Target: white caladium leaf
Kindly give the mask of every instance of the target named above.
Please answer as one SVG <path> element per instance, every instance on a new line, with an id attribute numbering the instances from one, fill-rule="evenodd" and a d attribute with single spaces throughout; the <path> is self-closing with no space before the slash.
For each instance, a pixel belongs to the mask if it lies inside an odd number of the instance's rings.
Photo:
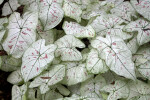
<path id="1" fill-rule="evenodd" d="M 131 98 L 130 100 L 149 100 L 150 99 L 150 95 L 142 95 L 144 96 L 139 96 Z"/>
<path id="2" fill-rule="evenodd" d="M 6 16 L 12 13 L 16 10 L 17 10 L 17 9 L 20 5 L 19 3 L 18 5 L 18 0 L 9 0 L 9 1 L 5 3 L 2 9 L 2 15 L 5 16 Z"/>
<path id="3" fill-rule="evenodd" d="M 111 13 L 116 15 L 116 16 L 120 17 L 124 20 L 128 22 L 132 21 L 131 20 L 131 17 L 136 15 L 136 12 L 129 2 L 127 1 L 128 2 L 124 2 L 120 4 L 111 10 Z"/>
<path id="4" fill-rule="evenodd" d="M 25 94 L 27 90 L 27 86 L 25 85 L 23 85 L 20 87 L 16 85 L 15 84 L 12 88 L 12 100 L 22 100 L 26 99 L 26 98 Z"/>
<path id="5" fill-rule="evenodd" d="M 132 37 L 132 35 L 122 31 L 122 30 L 124 26 L 125 25 L 119 25 L 124 22 L 121 18 L 114 15 L 100 15 L 102 16 L 98 16 L 91 24 L 91 25 L 95 30 L 97 35 L 104 36 L 107 34 L 110 35 L 115 35 L 120 37 L 125 40 L 126 39 L 128 39 Z"/>
<path id="6" fill-rule="evenodd" d="M 0 0 L 0 4 L 2 4 L 4 0 Z"/>
<path id="7" fill-rule="evenodd" d="M 82 56 L 80 52 L 76 49 L 76 47 L 80 48 L 84 48 L 85 46 L 85 44 L 83 43 L 78 39 L 71 35 L 66 35 L 56 41 L 55 43 L 58 47 L 55 53 L 56 57 L 61 56 L 61 60 L 64 61 L 78 61 L 82 60 Z"/>
<path id="8" fill-rule="evenodd" d="M 92 47 L 97 48 L 98 52 L 99 50 L 99 54 L 103 60 L 104 58 L 106 62 L 106 64 L 110 69 L 111 70 L 115 72 L 117 74 L 125 77 L 128 78 L 135 80 L 136 79 L 134 67 L 134 64 L 132 60 L 132 55 L 131 51 L 130 51 L 125 43 L 120 37 L 114 36 L 106 35 L 106 38 L 104 38 L 100 36 L 95 39 L 96 40 L 91 41 L 91 43 Z"/>
<path id="9" fill-rule="evenodd" d="M 51 90 L 49 91 L 45 94 L 42 95 L 43 100 L 50 100 L 48 99 L 53 100 L 58 100 L 59 98 L 63 98 L 63 96 L 59 93 L 54 90 Z"/>
<path id="10" fill-rule="evenodd" d="M 115 7 L 123 2 L 125 0 L 106 0 L 107 4 L 112 4 L 113 7 Z"/>
<path id="11" fill-rule="evenodd" d="M 74 22 L 70 22 L 70 23 L 66 21 L 65 21 L 63 25 L 63 28 L 66 34 L 70 34 L 73 35 L 78 38 L 87 38 L 94 37 L 95 36 L 95 32 L 93 28 L 91 28 L 93 27 L 89 25 L 85 27 L 84 27 L 79 24 Z"/>
<path id="12" fill-rule="evenodd" d="M 78 95 L 82 94 L 80 92 L 80 90 L 81 84 L 79 83 L 74 85 L 68 86 L 69 91 L 70 89 L 71 95 L 71 96 L 75 94 Z"/>
<path id="13" fill-rule="evenodd" d="M 130 23 L 124 27 L 124 31 L 130 32 L 134 32 L 134 31 L 138 32 L 137 39 L 138 44 L 141 45 L 142 45 L 150 41 L 150 22 L 147 21 L 143 19 L 138 19 L 140 20 L 137 20 L 133 22 Z"/>
<path id="14" fill-rule="evenodd" d="M 150 20 L 150 1 L 148 0 L 131 0 L 131 3 L 137 12 L 143 16 L 145 18 L 149 20 Z"/>
<path id="15" fill-rule="evenodd" d="M 47 71 L 41 75 L 34 79 L 34 81 L 32 81 L 29 87 L 31 88 L 40 86 L 40 88 L 41 94 L 42 94 L 46 93 L 49 89 L 48 85 L 49 86 L 51 86 L 61 81 L 65 75 L 65 66 L 63 65 L 54 65 L 56 66 L 52 66 L 49 71 Z"/>
<path id="16" fill-rule="evenodd" d="M 81 7 L 77 4 L 69 1 L 70 0 L 64 0 L 63 8 L 65 15 L 66 16 L 67 16 L 76 20 L 78 23 L 81 22 L 81 17 L 82 11 Z"/>
<path id="17" fill-rule="evenodd" d="M 62 95 L 67 96 L 71 93 L 70 92 L 67 88 L 60 84 L 58 84 L 56 88 L 57 88 L 57 89 Z"/>
<path id="18" fill-rule="evenodd" d="M 81 86 L 80 91 L 82 96 L 90 96 L 94 94 L 95 94 L 99 97 L 101 97 L 100 91 L 99 90 L 103 88 L 106 84 L 106 82 L 104 78 L 100 75 L 98 75 L 94 78 L 91 78 L 87 80 L 82 83 L 81 82 Z"/>
<path id="19" fill-rule="evenodd" d="M 12 84 L 17 85 L 24 80 L 23 79 L 22 77 L 20 67 L 19 69 L 13 72 L 8 76 L 7 81 Z"/>
<path id="20" fill-rule="evenodd" d="M 127 44 L 128 47 L 132 53 L 133 54 L 135 54 L 137 51 L 139 47 L 139 45 L 137 41 L 137 37 L 136 36 L 132 38 Z"/>
<path id="21" fill-rule="evenodd" d="M 88 55 L 86 63 L 86 67 L 89 72 L 95 74 L 101 73 L 105 73 L 108 69 L 104 60 L 102 59 L 101 58 L 97 50 L 96 49 L 92 49 Z"/>
<path id="22" fill-rule="evenodd" d="M 56 30 L 50 29 L 52 30 L 48 30 L 46 31 L 42 30 L 43 28 L 40 22 L 40 20 L 37 26 L 37 39 L 45 39 L 46 43 L 45 42 L 46 45 L 54 43 L 55 39 Z"/>
<path id="23" fill-rule="evenodd" d="M 105 86 L 100 90 L 102 91 L 110 93 L 109 94 L 108 98 L 106 99 L 109 100 L 117 100 L 121 98 L 127 98 L 129 94 L 129 92 L 130 92 L 128 87 L 127 82 L 119 80 L 117 80 L 117 82 L 116 80 L 114 84 L 110 84 Z"/>
<path id="24" fill-rule="evenodd" d="M 18 58 L 22 57 L 23 54 L 26 49 L 34 42 L 36 38 L 36 34 L 35 32 L 36 26 L 38 22 L 38 14 L 36 13 L 31 13 L 27 12 L 23 15 L 23 19 L 21 18 L 19 13 L 16 12 L 14 13 L 9 17 L 8 34 L 8 35 L 3 44 L 3 47 L 5 51 L 7 51 L 8 54 L 14 56 L 12 57 Z"/>
<path id="25" fill-rule="evenodd" d="M 1 61 L 2 65 L 0 68 L 2 71 L 9 72 L 17 70 L 20 66 L 21 64 L 21 59 L 17 59 L 13 57 L 6 56 L 2 56 L 2 61 L 1 59 L 2 63 Z"/>
<path id="26" fill-rule="evenodd" d="M 69 63 L 64 63 L 66 66 L 66 76 L 64 78 L 63 83 L 68 85 L 68 86 L 76 84 L 84 81 L 89 78 L 93 76 L 94 75 L 88 74 L 88 73 L 86 69 L 85 64 L 80 64 L 73 62 L 67 62 Z"/>
<path id="27" fill-rule="evenodd" d="M 54 52 L 56 49 L 56 45 L 53 45 L 53 44 L 45 46 L 45 41 L 46 40 L 42 39 L 40 40 L 39 40 L 32 44 L 32 46 L 27 49 L 24 54 L 22 59 L 21 72 L 25 82 L 26 82 L 31 79 L 40 74 L 43 70 L 47 68 L 47 66 L 46 65 L 52 62 L 52 61 L 54 57 Z"/>
<path id="28" fill-rule="evenodd" d="M 30 100 L 41 100 L 42 98 L 41 97 L 40 90 L 35 88 L 34 89 L 30 89 L 30 87 L 27 92 L 27 99 Z"/>
<path id="29" fill-rule="evenodd" d="M 140 97 L 141 98 L 146 97 L 143 99 L 135 99 L 138 100 L 150 100 L 146 98 L 150 96 L 150 93 L 150 85 L 138 80 L 137 82 L 131 81 L 128 83 L 129 91 L 130 91 L 128 95 L 128 99 L 126 100 L 133 100 L 130 98 L 136 97 Z M 149 95 L 149 96 L 145 96 L 148 95 Z"/>
<path id="30" fill-rule="evenodd" d="M 40 0 L 39 5 L 40 9 L 39 14 L 39 18 L 43 26 L 45 31 L 53 28 L 59 24 L 63 18 L 64 14 L 64 12 L 61 7 L 62 1 L 63 0 L 47 0 L 49 1 L 45 0 Z"/>

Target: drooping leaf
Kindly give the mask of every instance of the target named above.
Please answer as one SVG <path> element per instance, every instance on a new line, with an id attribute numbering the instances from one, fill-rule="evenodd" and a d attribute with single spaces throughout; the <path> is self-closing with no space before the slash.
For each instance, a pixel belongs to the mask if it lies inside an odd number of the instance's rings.
<path id="1" fill-rule="evenodd" d="M 143 82 L 138 80 L 137 82 L 131 81 L 128 83 L 129 91 L 130 91 L 128 95 L 128 99 L 126 100 L 136 100 L 134 99 L 130 99 L 134 97 L 144 98 L 142 99 L 135 99 L 138 100 L 149 100 L 150 96 L 150 88 L 149 84 L 147 84 Z"/>
<path id="2" fill-rule="evenodd" d="M 82 56 L 80 52 L 76 49 L 76 47 L 80 48 L 84 48 L 85 47 L 84 43 L 83 43 L 78 39 L 71 35 L 66 35 L 56 41 L 55 43 L 58 47 L 55 53 L 56 57 L 61 56 L 61 60 L 64 61 L 78 61 L 82 60 Z"/>
<path id="3" fill-rule="evenodd" d="M 38 17 L 37 13 L 31 13 L 27 12 L 23 15 L 23 19 L 21 18 L 19 13 L 16 12 L 14 13 L 9 17 L 8 34 L 8 35 L 3 44 L 3 47 L 5 51 L 7 51 L 8 54 L 14 56 L 12 57 L 18 58 L 22 57 L 23 54 L 26 49 L 35 41 L 36 35 L 35 31 L 37 23 L 38 23 Z"/>
<path id="4" fill-rule="evenodd" d="M 16 10 L 17 10 L 17 9 L 20 5 L 19 3 L 18 5 L 18 0 L 9 0 L 9 1 L 5 3 L 2 9 L 2 15 L 5 16 L 6 16 L 12 13 Z"/>
<path id="5" fill-rule="evenodd" d="M 2 4 L 4 0 L 0 0 L 0 4 Z"/>
<path id="6" fill-rule="evenodd" d="M 127 98 L 129 93 L 130 92 L 128 87 L 127 82 L 119 80 L 117 80 L 117 82 L 116 80 L 114 84 L 110 84 L 105 86 L 100 90 L 103 91 L 110 93 L 109 94 L 109 95 L 107 99 L 108 100 L 117 100 L 123 98 Z"/>
<path id="7" fill-rule="evenodd" d="M 104 60 L 102 59 L 101 58 L 97 50 L 96 49 L 92 49 L 88 55 L 86 63 L 86 67 L 89 72 L 95 74 L 101 73 L 105 73 L 108 69 Z"/>
<path id="8" fill-rule="evenodd" d="M 62 95 L 67 96 L 71 93 L 70 92 L 67 88 L 60 84 L 58 84 L 56 88 L 57 88 L 57 89 Z"/>
<path id="9" fill-rule="evenodd" d="M 3 17 L 5 18 L 0 18 L 0 30 L 3 30 L 4 28 L 4 24 L 7 23 L 8 23 L 8 21 L 7 17 Z"/>
<path id="10" fill-rule="evenodd" d="M 102 15 L 97 17 L 91 24 L 91 25 L 94 29 L 95 30 L 97 35 L 104 36 L 108 34 L 109 35 L 113 35 L 118 36 L 125 40 L 126 39 L 128 39 L 132 37 L 132 35 L 122 31 L 122 30 L 124 26 L 125 25 L 119 25 L 122 24 L 124 22 L 121 18 L 114 15 L 108 14 L 110 15 Z"/>
<path id="11" fill-rule="evenodd" d="M 136 12 L 132 6 L 127 0 L 126 2 L 124 2 L 120 4 L 111 10 L 111 13 L 116 15 L 116 16 L 120 17 L 124 20 L 128 22 L 132 21 L 131 20 L 131 17 L 136 15 Z"/>
<path id="12" fill-rule="evenodd" d="M 91 78 L 87 80 L 82 83 L 81 82 L 81 86 L 80 91 L 82 96 L 89 96 L 89 97 L 93 95 L 93 94 L 97 95 L 97 97 L 101 98 L 102 97 L 99 90 L 103 88 L 106 84 L 106 82 L 104 78 L 100 75 L 98 75 L 94 78 Z"/>
<path id="13" fill-rule="evenodd" d="M 150 22 L 147 21 L 143 19 L 138 19 L 140 20 L 137 20 L 133 22 L 130 23 L 124 27 L 124 30 L 128 32 L 135 32 L 133 31 L 138 32 L 137 39 L 138 44 L 141 45 L 142 45 L 150 41 Z"/>
<path id="14" fill-rule="evenodd" d="M 24 100 L 25 98 L 25 94 L 27 90 L 27 86 L 25 85 L 23 85 L 20 87 L 16 85 L 15 84 L 12 88 L 12 100 Z"/>
<path id="15" fill-rule="evenodd" d="M 136 79 L 134 67 L 134 64 L 132 60 L 132 55 L 131 51 L 130 51 L 125 43 L 120 37 L 114 36 L 106 35 L 106 38 L 100 37 L 102 36 L 96 37 L 96 39 L 92 41 L 91 42 L 92 47 L 97 49 L 99 52 L 100 57 L 103 59 L 105 59 L 106 64 L 110 69 L 111 70 L 115 72 L 117 74 L 125 77 L 128 78 L 135 80 Z"/>
<path id="16" fill-rule="evenodd" d="M 54 65 L 56 66 L 51 66 L 50 70 L 48 71 L 47 71 L 41 75 L 34 79 L 34 81 L 32 81 L 29 87 L 31 88 L 40 86 L 40 88 L 41 94 L 42 94 L 46 93 L 49 89 L 48 85 L 49 86 L 51 86 L 61 81 L 65 75 L 65 66 L 63 65 Z"/>
<path id="17" fill-rule="evenodd" d="M 40 92 L 40 90 L 38 89 L 33 88 L 35 89 L 32 88 L 32 89 L 29 88 L 27 92 L 27 99 L 30 100 L 41 100 L 42 98 Z"/>
<path id="18" fill-rule="evenodd" d="M 64 0 L 63 8 L 65 15 L 66 16 L 67 16 L 76 20 L 78 23 L 81 22 L 81 18 L 82 10 L 80 6 L 79 5 L 68 0 Z"/>
<path id="19" fill-rule="evenodd" d="M 7 81 L 12 84 L 17 85 L 24 80 L 23 79 L 22 77 L 20 67 L 19 69 L 13 72 L 8 76 Z"/>
<path id="20" fill-rule="evenodd" d="M 53 28 L 59 24 L 63 18 L 64 14 L 64 12 L 61 7 L 62 1 L 63 0 L 47 0 L 49 1 L 45 0 L 40 0 L 39 5 L 40 10 L 39 13 L 39 18 L 44 28 L 44 31 L 48 30 Z"/>
<path id="21" fill-rule="evenodd" d="M 82 82 L 91 77 L 92 77 L 92 75 L 88 73 L 86 69 L 85 64 L 80 64 L 73 62 L 67 62 L 69 63 L 64 63 L 66 66 L 66 76 L 64 78 L 63 83 L 69 86 L 72 85 L 76 84 L 80 82 Z"/>
<path id="22" fill-rule="evenodd" d="M 131 3 L 137 12 L 142 15 L 142 16 L 150 21 L 150 1 L 148 0 L 131 0 Z"/>
<path id="23" fill-rule="evenodd" d="M 29 47 L 25 52 L 22 59 L 21 72 L 23 76 L 25 82 L 26 82 L 31 79 L 40 74 L 43 70 L 47 68 L 47 66 L 46 65 L 51 63 L 54 57 L 54 52 L 56 49 L 56 45 L 51 44 L 46 46 L 45 45 L 45 40 L 43 39 L 41 39 L 39 40 L 32 44 L 33 45 Z"/>
<path id="24" fill-rule="evenodd" d="M 89 25 L 85 27 L 84 27 L 79 24 L 74 22 L 70 22 L 70 23 L 66 21 L 65 23 L 64 21 L 63 28 L 66 34 L 70 34 L 73 35 L 78 38 L 90 38 L 95 36 L 95 32 L 93 28 Z"/>

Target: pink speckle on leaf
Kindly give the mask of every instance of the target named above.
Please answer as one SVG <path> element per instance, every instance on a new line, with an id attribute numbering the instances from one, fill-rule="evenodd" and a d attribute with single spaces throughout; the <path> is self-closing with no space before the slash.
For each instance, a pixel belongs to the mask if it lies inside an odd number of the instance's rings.
<path id="1" fill-rule="evenodd" d="M 19 41 L 20 44 L 24 43 L 24 41 Z"/>
<path id="2" fill-rule="evenodd" d="M 116 43 L 114 42 L 111 44 L 116 45 Z"/>
<path id="3" fill-rule="evenodd" d="M 37 70 L 38 73 L 39 70 L 38 66 L 36 70 Z"/>
<path id="4" fill-rule="evenodd" d="M 9 48 L 12 49 L 12 46 L 14 45 L 8 45 Z"/>
<path id="5" fill-rule="evenodd" d="M 26 68 L 26 66 L 22 67 L 25 68 Z"/>
<path id="6" fill-rule="evenodd" d="M 27 33 L 23 32 L 21 32 L 25 35 L 27 35 Z"/>

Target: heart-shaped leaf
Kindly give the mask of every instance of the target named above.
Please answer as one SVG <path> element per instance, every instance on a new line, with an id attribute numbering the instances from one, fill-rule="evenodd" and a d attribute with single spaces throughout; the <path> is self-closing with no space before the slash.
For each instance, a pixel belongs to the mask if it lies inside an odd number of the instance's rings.
<path id="1" fill-rule="evenodd" d="M 61 60 L 64 61 L 78 61 L 82 60 L 82 56 L 80 52 L 76 49 L 76 47 L 80 48 L 84 48 L 85 47 L 84 43 L 83 43 L 78 39 L 71 35 L 66 35 L 56 41 L 55 43 L 58 47 L 55 53 L 56 57 L 61 56 Z"/>
<path id="2" fill-rule="evenodd" d="M 124 22 L 121 18 L 114 15 L 100 15 L 102 16 L 98 16 L 91 24 L 91 25 L 94 29 L 95 30 L 97 35 L 104 36 L 107 34 L 109 35 L 109 34 L 113 35 L 118 36 L 125 40 L 126 39 L 128 39 L 132 37 L 133 36 L 127 33 L 122 31 L 122 30 L 124 26 L 125 25 L 119 25 L 122 24 Z"/>
<path id="3" fill-rule="evenodd" d="M 97 50 L 93 49 L 92 49 L 88 55 L 86 63 L 86 67 L 89 72 L 95 74 L 101 73 L 105 73 L 108 69 L 104 60 L 102 59 L 101 58 Z"/>
<path id="4" fill-rule="evenodd" d="M 148 19 L 150 22 L 150 1 L 148 0 L 131 0 L 131 3 L 137 12 L 143 16 L 143 17 Z"/>
<path id="5" fill-rule="evenodd" d="M 45 31 L 53 28 L 59 24 L 63 18 L 64 14 L 64 12 L 61 7 L 62 1 L 63 0 L 47 0 L 49 1 L 45 0 L 40 0 L 39 5 L 39 10 L 40 8 L 39 14 L 39 18 L 43 26 Z"/>
<path id="6" fill-rule="evenodd" d="M 124 27 L 124 31 L 130 32 L 134 32 L 134 31 L 138 32 L 137 39 L 138 44 L 141 45 L 142 45 L 150 41 L 150 22 L 147 21 L 143 19 L 138 19 L 140 20 L 137 20 L 133 22 L 130 23 Z"/>
<path id="7" fill-rule="evenodd" d="M 36 36 L 36 31 L 35 33 L 36 26 L 38 22 L 38 14 L 36 13 L 31 13 L 27 12 L 23 15 L 23 19 L 21 18 L 19 13 L 16 12 L 14 13 L 9 17 L 8 34 L 8 35 L 3 44 L 3 47 L 5 51 L 7 51 L 8 54 L 14 56 L 12 57 L 18 58 L 22 57 L 22 56 L 24 52 L 35 40 Z"/>
<path id="8" fill-rule="evenodd" d="M 42 39 L 40 40 L 39 40 L 32 44 L 32 46 L 27 49 L 24 54 L 22 59 L 21 72 L 25 82 L 26 82 L 31 79 L 40 74 L 43 70 L 47 68 L 46 64 L 47 66 L 47 64 L 51 63 L 54 57 L 54 52 L 56 49 L 56 45 L 50 44 L 52 45 L 45 46 L 45 41 L 46 40 Z"/>
<path id="9" fill-rule="evenodd" d="M 66 70 L 66 75 L 63 81 L 63 83 L 68 85 L 68 86 L 76 84 L 80 82 L 82 82 L 91 77 L 93 76 L 90 74 L 89 75 L 86 69 L 85 64 L 80 64 L 73 62 L 67 62 L 69 63 L 65 62 L 67 63 L 62 63 L 65 64 L 67 69 Z"/>
<path id="10" fill-rule="evenodd" d="M 84 27 L 79 24 L 74 22 L 70 22 L 70 23 L 66 21 L 65 23 L 64 21 L 63 28 L 66 34 L 70 34 L 73 35 L 78 38 L 86 38 L 89 37 L 87 38 L 94 37 L 95 36 L 95 32 L 93 28 L 89 25 L 85 27 Z"/>
<path id="11" fill-rule="evenodd" d="M 66 16 L 67 16 L 76 20 L 78 23 L 81 22 L 81 18 L 82 10 L 80 6 L 75 3 L 72 2 L 68 0 L 64 0 L 63 8 L 65 15 Z"/>
<path id="12" fill-rule="evenodd" d="M 92 47 L 97 48 L 97 49 L 99 52 L 101 58 L 104 59 L 105 59 L 107 65 L 110 69 L 111 70 L 115 72 L 117 74 L 125 77 L 128 78 L 135 80 L 136 78 L 134 68 L 134 64 L 132 60 L 132 55 L 131 51 L 130 51 L 125 43 L 120 37 L 114 36 L 106 35 L 106 38 L 100 37 L 100 36 L 96 38 L 96 39 L 91 42 Z"/>
<path id="13" fill-rule="evenodd" d="M 82 96 L 92 96 L 90 95 L 95 94 L 99 97 L 101 97 L 100 91 L 99 90 L 103 88 L 106 84 L 106 82 L 104 78 L 100 75 L 98 75 L 94 78 L 91 78 L 83 82 L 81 85 L 80 91 Z"/>
<path id="14" fill-rule="evenodd" d="M 120 4 L 111 10 L 111 13 L 116 15 L 116 16 L 120 17 L 124 20 L 128 22 L 132 21 L 131 20 L 131 18 L 134 14 L 135 17 L 136 13 L 136 12 L 129 2 L 127 1 L 128 2 L 124 2 Z"/>
<path id="15" fill-rule="evenodd" d="M 102 91 L 109 92 L 109 96 L 108 96 L 107 100 L 117 100 L 121 98 L 127 98 L 129 93 L 129 88 L 128 90 L 127 82 L 121 81 L 122 80 L 117 80 L 117 82 L 116 80 L 114 84 L 110 84 L 105 86 L 100 90 Z"/>
<path id="16" fill-rule="evenodd" d="M 27 90 L 27 86 L 25 85 L 23 85 L 20 87 L 16 85 L 15 84 L 12 88 L 12 100 L 24 100 L 26 98 L 25 95 L 25 94 Z"/>
<path id="17" fill-rule="evenodd" d="M 65 75 L 65 66 L 63 65 L 54 65 L 56 66 L 52 66 L 49 71 L 47 71 L 41 75 L 34 79 L 35 80 L 31 82 L 29 87 L 31 88 L 40 86 L 40 88 L 41 94 L 42 94 L 46 93 L 49 89 L 50 88 L 47 86 L 51 86 L 61 81 Z"/>

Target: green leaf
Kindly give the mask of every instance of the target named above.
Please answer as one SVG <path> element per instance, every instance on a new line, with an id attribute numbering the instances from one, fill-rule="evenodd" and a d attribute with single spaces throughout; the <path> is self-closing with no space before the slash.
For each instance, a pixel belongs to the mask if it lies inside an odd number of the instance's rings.
<path id="1" fill-rule="evenodd" d="M 35 41 L 36 35 L 35 31 L 37 23 L 38 23 L 38 17 L 37 13 L 31 13 L 27 12 L 23 15 L 23 19 L 21 18 L 19 13 L 16 12 L 12 14 L 9 18 L 8 32 L 8 36 L 7 37 L 3 43 L 3 47 L 5 51 L 7 51 L 8 54 L 14 56 L 12 57 L 18 58 L 22 57 L 23 54 L 26 49 Z"/>
<path id="2" fill-rule="evenodd" d="M 27 49 L 24 54 L 22 59 L 21 72 L 25 82 L 26 82 L 38 75 L 45 69 L 48 67 L 46 65 L 51 63 L 54 57 L 54 52 L 56 49 L 56 45 L 53 44 L 45 46 L 45 41 L 46 40 L 42 39 L 40 40 L 39 40 L 32 44 L 32 46 Z"/>
<path id="3" fill-rule="evenodd" d="M 103 59 L 105 59 L 106 64 L 110 69 L 111 70 L 113 71 L 117 74 L 125 77 L 131 79 L 135 80 L 136 79 L 134 67 L 134 64 L 132 60 L 132 55 L 131 51 L 130 51 L 125 43 L 120 37 L 107 35 L 106 38 L 100 37 L 102 36 L 96 37 L 96 39 L 91 41 L 91 43 L 92 47 L 97 49 L 99 52 L 100 57 Z"/>

